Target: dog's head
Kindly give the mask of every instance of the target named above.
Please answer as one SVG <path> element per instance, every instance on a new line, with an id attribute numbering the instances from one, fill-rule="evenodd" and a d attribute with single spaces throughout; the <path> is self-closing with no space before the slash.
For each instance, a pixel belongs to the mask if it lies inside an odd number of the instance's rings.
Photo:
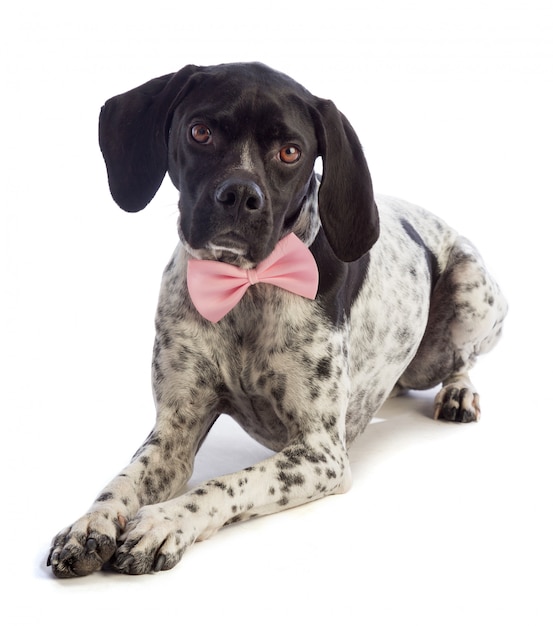
<path id="1" fill-rule="evenodd" d="M 100 114 L 99 136 L 113 198 L 127 212 L 141 211 L 153 198 L 167 172 L 180 193 L 179 235 L 189 250 L 197 258 L 215 258 L 241 265 L 255 265 L 268 256 L 282 237 L 294 230 L 317 188 L 313 167 L 317 157 L 322 156 L 323 173 L 318 195 L 319 214 L 325 235 L 338 259 L 349 262 L 359 258 L 369 250 L 378 237 L 378 216 L 373 196 L 371 179 L 358 138 L 348 122 L 332 102 L 315 97 L 292 79 L 261 64 L 253 63 L 206 67 L 188 66 L 175 73 L 154 79 L 141 86 L 107 101 Z"/>

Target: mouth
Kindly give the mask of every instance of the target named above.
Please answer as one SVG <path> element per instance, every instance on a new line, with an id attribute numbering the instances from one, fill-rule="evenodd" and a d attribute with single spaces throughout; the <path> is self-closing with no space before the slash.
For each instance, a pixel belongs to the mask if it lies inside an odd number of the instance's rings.
<path id="1" fill-rule="evenodd" d="M 206 248 L 217 255 L 232 255 L 236 257 L 245 257 L 249 250 L 249 245 L 246 240 L 239 236 L 234 234 L 224 234 L 214 238 L 207 244 Z"/>
<path id="2" fill-rule="evenodd" d="M 216 236 L 200 248 L 195 248 L 189 244 L 183 234 L 179 223 L 178 231 L 181 241 L 190 255 L 194 258 L 201 260 L 212 260 L 225 262 L 246 269 L 251 269 L 255 265 L 251 258 L 249 258 L 250 246 L 246 240 L 238 235 L 231 233 Z"/>

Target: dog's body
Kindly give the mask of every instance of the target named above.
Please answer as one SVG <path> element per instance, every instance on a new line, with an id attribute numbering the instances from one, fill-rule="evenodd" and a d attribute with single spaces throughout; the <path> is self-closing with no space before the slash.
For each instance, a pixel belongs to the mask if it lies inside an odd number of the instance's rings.
<path id="1" fill-rule="evenodd" d="M 371 181 L 356 134 L 331 102 L 317 99 L 292 80 L 257 63 L 200 68 L 189 66 L 108 101 L 101 114 L 100 137 L 114 199 L 127 211 L 141 210 L 152 199 L 167 170 L 180 193 L 179 244 L 163 276 L 156 325 L 152 378 L 158 418 L 154 429 L 129 466 L 104 489 L 87 514 L 55 538 L 49 560 L 56 575 L 63 577 L 87 574 L 108 563 L 117 570 L 136 574 L 173 567 L 193 541 L 208 537 L 225 524 L 285 509 L 325 495 L 347 491 L 351 480 L 346 449 L 390 394 L 405 389 L 425 389 L 444 383 L 436 399 L 435 417 L 458 421 L 479 419 L 478 397 L 466 373 L 477 355 L 492 348 L 499 337 L 507 306 L 472 245 L 436 217 L 412 205 L 388 198 L 373 198 Z M 269 284 L 255 284 L 218 324 L 204 320 L 193 305 L 185 282 L 190 258 L 225 261 L 242 268 L 254 268 L 292 231 L 310 248 L 319 269 L 318 296 L 312 301 Z M 220 413 L 230 413 L 250 435 L 276 452 L 268 460 L 180 495 L 192 473 L 194 456 Z M 323 158 L 322 182 L 312 172 L 317 155 Z"/>

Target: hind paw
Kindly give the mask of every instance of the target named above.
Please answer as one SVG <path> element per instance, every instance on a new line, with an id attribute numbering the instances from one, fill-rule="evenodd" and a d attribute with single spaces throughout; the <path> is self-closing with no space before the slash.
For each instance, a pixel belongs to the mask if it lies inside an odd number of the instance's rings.
<path id="1" fill-rule="evenodd" d="M 448 384 L 445 384 L 436 397 L 434 407 L 434 419 L 443 419 L 449 421 L 466 423 L 479 420 L 480 416 L 480 411 L 479 396 L 473 388 L 464 381 L 459 381 Z"/>

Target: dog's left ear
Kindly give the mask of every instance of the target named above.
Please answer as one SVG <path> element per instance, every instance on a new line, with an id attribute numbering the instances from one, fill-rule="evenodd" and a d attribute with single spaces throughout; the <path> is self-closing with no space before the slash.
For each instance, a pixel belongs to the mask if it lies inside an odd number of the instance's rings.
<path id="1" fill-rule="evenodd" d="M 313 113 L 320 155 L 323 161 L 323 172 L 321 186 L 319 192 L 319 211 L 322 225 L 327 238 L 337 258 L 346 262 L 356 261 L 371 248 L 379 237 L 379 219 L 374 197 L 371 178 L 359 139 L 348 121 L 331 101 L 318 99 Z"/>
<path id="2" fill-rule="evenodd" d="M 198 67 L 189 65 L 177 72 L 153 79 L 138 87 L 108 100 L 102 108 L 99 120 L 99 143 L 106 165 L 111 194 L 119 206 L 127 212 L 136 212 L 142 210 L 152 199 L 162 183 L 168 165 L 167 146 L 168 134 L 173 112 L 176 105 L 183 97 L 192 76 L 198 72 Z"/>

